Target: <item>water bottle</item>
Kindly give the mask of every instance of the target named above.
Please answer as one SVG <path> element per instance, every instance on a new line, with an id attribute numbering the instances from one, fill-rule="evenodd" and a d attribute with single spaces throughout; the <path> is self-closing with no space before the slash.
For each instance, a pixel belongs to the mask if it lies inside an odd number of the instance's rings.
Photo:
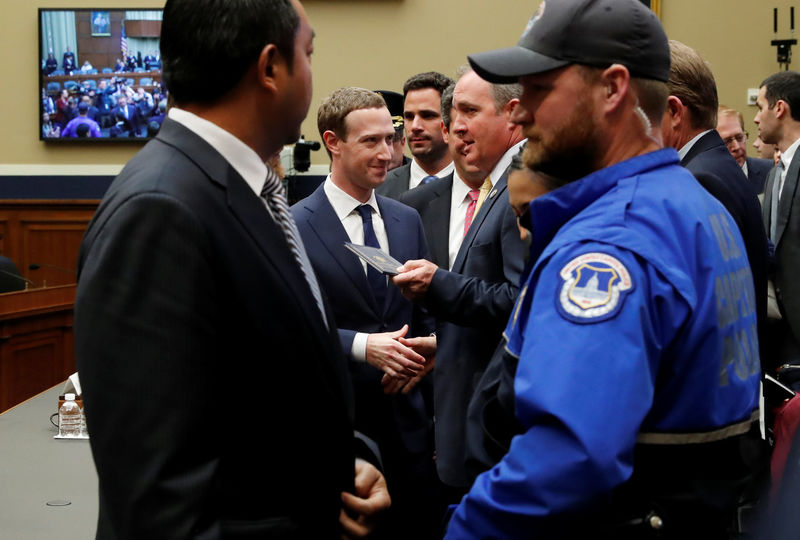
<path id="1" fill-rule="evenodd" d="M 67 393 L 65 396 L 65 401 L 59 409 L 59 435 L 63 437 L 79 437 L 81 434 L 81 412 L 80 408 L 75 401 L 75 393 Z"/>

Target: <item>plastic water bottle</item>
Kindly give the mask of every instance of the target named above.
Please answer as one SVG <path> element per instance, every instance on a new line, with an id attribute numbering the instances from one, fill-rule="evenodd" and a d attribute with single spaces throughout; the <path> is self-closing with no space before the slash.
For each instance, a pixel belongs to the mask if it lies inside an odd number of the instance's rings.
<path id="1" fill-rule="evenodd" d="M 81 409 L 75 401 L 75 394 L 68 392 L 65 396 L 65 401 L 59 409 L 59 435 L 63 437 L 79 437 L 81 434 Z"/>

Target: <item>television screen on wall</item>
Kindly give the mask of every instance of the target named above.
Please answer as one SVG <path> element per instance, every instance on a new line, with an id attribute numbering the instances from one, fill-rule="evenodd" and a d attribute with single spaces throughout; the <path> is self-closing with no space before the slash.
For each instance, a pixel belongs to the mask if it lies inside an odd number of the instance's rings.
<path id="1" fill-rule="evenodd" d="M 38 12 L 40 76 L 39 140 L 52 143 L 144 141 L 155 136 L 165 115 L 167 98 L 161 75 L 160 37 L 162 9 L 106 9 L 100 8 L 52 9 L 39 8 Z"/>

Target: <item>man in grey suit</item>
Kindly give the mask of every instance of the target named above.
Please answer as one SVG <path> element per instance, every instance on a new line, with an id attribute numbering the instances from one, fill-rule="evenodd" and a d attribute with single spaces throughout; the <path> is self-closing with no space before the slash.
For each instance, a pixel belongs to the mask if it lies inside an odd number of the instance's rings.
<path id="1" fill-rule="evenodd" d="M 419 188 L 420 191 L 451 179 L 453 192 L 464 187 L 459 198 L 451 199 L 454 207 L 450 215 L 448 235 L 464 236 L 450 270 L 426 260 L 406 261 L 402 273 L 392 279 L 407 297 L 421 301 L 438 320 L 437 333 L 438 346 L 434 374 L 435 430 L 438 472 L 441 480 L 453 489 L 453 498 L 457 498 L 469 489 L 471 477 L 466 467 L 465 430 L 467 407 L 474 388 L 500 340 L 502 331 L 518 293 L 518 282 L 524 263 L 526 248 L 520 238 L 515 216 L 509 204 L 506 186 L 507 168 L 524 141 L 519 126 L 510 122 L 520 91 L 519 85 L 491 85 L 469 69 L 461 75 L 454 89 L 450 135 L 454 140 L 457 180 L 449 177 Z M 421 200 L 417 208 L 425 222 L 430 208 Z"/>
<path id="2" fill-rule="evenodd" d="M 798 178 L 800 174 L 800 155 L 796 152 L 800 143 L 800 73 L 787 71 L 771 75 L 761 84 L 757 100 L 758 112 L 754 121 L 758 126 L 760 138 L 767 144 L 776 144 L 781 153 L 780 161 L 770 173 L 766 184 L 763 211 L 764 224 L 774 248 L 774 266 L 770 276 L 779 313 L 772 312 L 780 329 L 777 333 L 779 364 L 800 364 L 800 281 L 797 277 L 800 266 L 800 207 L 798 187 Z"/>
<path id="3" fill-rule="evenodd" d="M 184 538 L 355 538 L 369 534 L 377 512 L 390 504 L 383 477 L 373 465 L 359 459 L 352 427 L 352 392 L 337 338 L 334 318 L 320 290 L 287 206 L 281 182 L 264 162 L 284 145 L 297 139 L 312 96 L 310 59 L 314 34 L 298 0 L 249 1 L 167 0 L 164 11 L 160 44 L 164 59 L 163 74 L 175 102 L 157 137 L 132 159 L 113 182 L 91 222 L 81 246 L 75 316 L 75 342 L 93 456 L 99 479 L 98 539 Z M 253 432 L 266 428 L 270 442 L 259 445 Z M 215 65 L 217 77 L 207 78 L 207 64 Z"/>
<path id="4" fill-rule="evenodd" d="M 390 170 L 384 183 L 375 190 L 377 194 L 396 199 L 403 193 L 436 178 L 443 178 L 453 171 L 452 159 L 448 150 L 448 146 L 441 129 L 441 115 L 440 104 L 442 92 L 454 81 L 439 72 L 425 72 L 413 76 L 406 81 L 403 88 L 404 100 L 403 115 L 406 137 L 413 159 L 407 164 Z"/>

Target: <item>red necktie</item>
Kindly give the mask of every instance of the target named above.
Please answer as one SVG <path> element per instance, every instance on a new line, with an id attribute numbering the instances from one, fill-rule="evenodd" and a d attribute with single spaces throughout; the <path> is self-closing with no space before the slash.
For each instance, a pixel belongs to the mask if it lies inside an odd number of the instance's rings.
<path id="1" fill-rule="evenodd" d="M 468 192 L 468 194 L 470 201 L 467 208 L 464 227 L 464 236 L 466 236 L 473 219 L 477 203 L 480 193 L 480 189 L 473 189 Z"/>

